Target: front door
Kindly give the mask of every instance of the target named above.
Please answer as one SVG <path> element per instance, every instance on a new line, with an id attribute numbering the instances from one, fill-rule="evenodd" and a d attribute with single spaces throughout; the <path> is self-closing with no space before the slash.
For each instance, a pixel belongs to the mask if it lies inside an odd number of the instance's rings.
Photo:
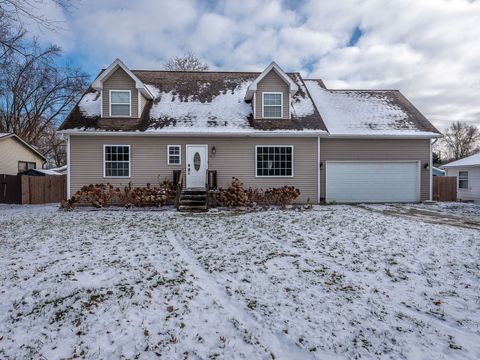
<path id="1" fill-rule="evenodd" d="M 207 157 L 208 151 L 208 145 L 187 145 L 186 148 L 186 188 L 205 188 L 206 182 L 206 172 L 208 168 L 208 161 Z"/>

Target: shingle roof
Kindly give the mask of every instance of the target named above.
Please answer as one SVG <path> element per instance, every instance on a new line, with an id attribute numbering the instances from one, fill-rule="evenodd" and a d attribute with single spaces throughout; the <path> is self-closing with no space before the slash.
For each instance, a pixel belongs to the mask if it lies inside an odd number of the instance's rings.
<path id="1" fill-rule="evenodd" d="M 133 119 L 100 118 L 100 106 L 99 93 L 90 88 L 59 129 L 130 131 L 151 131 L 166 132 L 170 131 L 201 132 L 227 132 L 289 130 L 317 130 L 326 131 L 325 124 L 307 92 L 301 76 L 297 73 L 287 74 L 300 88 L 292 98 L 292 118 L 288 120 L 253 120 L 252 105 L 244 101 L 247 86 L 260 74 L 256 72 L 179 72 L 134 70 L 132 71 L 156 97 L 153 101 L 148 101 L 141 118 Z"/>
<path id="2" fill-rule="evenodd" d="M 439 131 L 423 116 L 413 104 L 406 99 L 398 90 L 337 90 L 325 89 L 323 83 L 316 80 L 305 80 L 305 84 L 325 123 L 330 134 L 346 136 L 358 135 L 381 135 L 386 136 L 405 135 L 409 136 L 422 135 L 439 135 Z"/>
<path id="3" fill-rule="evenodd" d="M 321 79 L 303 80 L 299 73 L 287 73 L 298 87 L 298 91 L 292 96 L 292 119 L 253 119 L 252 104 L 245 102 L 245 97 L 248 86 L 259 76 L 260 72 L 189 72 L 132 70 L 133 74 L 144 83 L 146 87 L 155 97 L 154 101 L 148 100 L 140 118 L 100 118 L 101 101 L 99 92 L 90 87 L 86 93 L 61 126 L 59 130 L 93 131 L 125 131 L 205 133 L 268 131 L 303 131 L 307 130 L 322 131 L 341 136 L 439 136 L 439 131 L 397 90 L 328 90 Z"/>

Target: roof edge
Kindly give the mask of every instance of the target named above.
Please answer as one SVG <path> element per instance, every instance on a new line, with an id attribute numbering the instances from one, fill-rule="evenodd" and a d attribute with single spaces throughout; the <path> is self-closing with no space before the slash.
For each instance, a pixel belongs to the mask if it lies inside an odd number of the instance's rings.
<path id="1" fill-rule="evenodd" d="M 15 134 L 14 133 L 10 133 L 6 135 L 1 137 L 0 136 L 0 140 L 8 139 L 13 137 L 23 145 L 25 146 L 42 158 L 45 162 L 47 159 L 47 158 L 32 146 Z"/>

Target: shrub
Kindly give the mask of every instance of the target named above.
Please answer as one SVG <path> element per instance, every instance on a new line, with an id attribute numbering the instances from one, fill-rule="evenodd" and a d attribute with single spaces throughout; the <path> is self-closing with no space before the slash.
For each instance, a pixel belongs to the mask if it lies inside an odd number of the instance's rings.
<path id="1" fill-rule="evenodd" d="M 248 194 L 248 191 L 243 187 L 243 183 L 238 179 L 234 177 L 230 185 L 226 188 L 220 188 L 218 194 L 218 198 L 220 202 L 223 206 L 230 207 L 242 207 L 251 205 L 251 201 Z"/>
<path id="2" fill-rule="evenodd" d="M 231 207 L 242 207 L 251 206 L 255 203 L 261 205 L 278 205 L 284 207 L 289 204 L 291 204 L 300 196 L 300 190 L 292 186 L 285 186 L 278 188 L 270 188 L 264 191 L 260 189 L 253 188 L 245 189 L 243 184 L 238 178 L 233 178 L 231 184 L 226 188 L 220 188 L 218 194 L 218 199 L 222 206 Z"/>
<path id="3" fill-rule="evenodd" d="M 264 201 L 266 205 L 278 205 L 284 207 L 287 205 L 291 204 L 298 198 L 300 194 L 300 190 L 292 186 L 285 186 L 278 188 L 273 188 L 267 189 L 264 193 Z"/>
<path id="4" fill-rule="evenodd" d="M 115 187 L 110 184 L 92 184 L 84 186 L 69 199 L 62 202 L 61 207 L 67 210 L 75 208 L 80 204 L 85 205 L 90 205 L 99 208 L 111 205 L 117 205 L 142 207 L 149 206 L 161 206 L 172 203 L 174 198 L 175 193 L 173 184 L 169 181 L 165 180 L 157 187 L 153 187 L 149 184 L 145 187 L 133 187 L 131 183 L 123 188 Z"/>

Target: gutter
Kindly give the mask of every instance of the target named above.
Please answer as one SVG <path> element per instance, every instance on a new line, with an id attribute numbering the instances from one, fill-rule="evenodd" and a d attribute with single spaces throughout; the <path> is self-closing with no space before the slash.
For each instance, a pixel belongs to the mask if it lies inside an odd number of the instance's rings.
<path id="1" fill-rule="evenodd" d="M 75 131 L 69 130 L 61 130 L 56 133 L 67 135 L 84 136 L 163 136 L 167 137 L 171 136 L 198 137 L 285 137 L 319 137 L 337 139 L 430 139 L 443 137 L 442 135 L 433 133 L 422 135 L 332 135 L 323 130 L 313 131 L 262 131 L 218 132 L 188 132 L 170 131 L 166 132 L 146 131 L 87 131 L 79 130 Z"/>

